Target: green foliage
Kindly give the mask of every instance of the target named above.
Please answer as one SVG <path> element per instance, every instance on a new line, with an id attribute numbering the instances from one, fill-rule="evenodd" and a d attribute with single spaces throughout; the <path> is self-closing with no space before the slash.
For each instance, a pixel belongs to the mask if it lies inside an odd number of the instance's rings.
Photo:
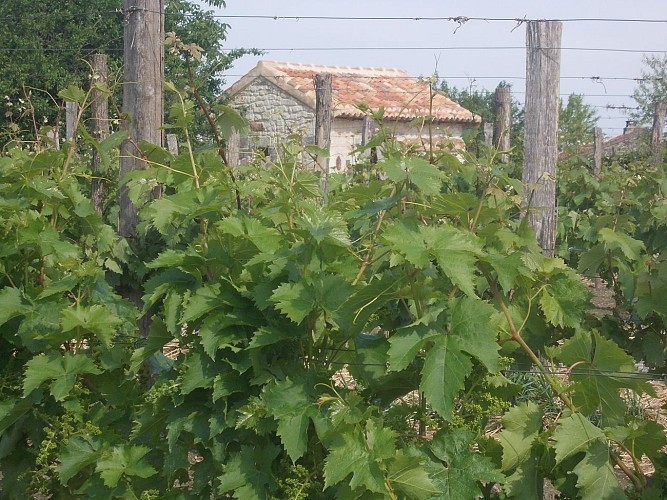
<path id="1" fill-rule="evenodd" d="M 632 114 L 633 119 L 642 124 L 651 124 L 655 111 L 655 105 L 660 102 L 664 102 L 667 97 L 667 56 L 663 55 L 644 55 L 643 58 L 644 67 L 641 73 L 641 77 L 637 80 L 637 84 L 633 93 L 633 97 L 640 109 Z"/>
<path id="2" fill-rule="evenodd" d="M 451 99 L 482 118 L 482 123 L 478 130 L 465 137 L 468 148 L 480 155 L 483 149 L 484 139 L 484 123 L 495 124 L 496 114 L 495 92 L 491 92 L 487 90 L 477 90 L 473 79 L 469 88 L 460 88 L 450 85 L 444 80 L 439 88 Z M 523 110 L 517 100 L 511 99 L 511 119 L 510 144 L 513 151 L 513 159 L 519 164 L 521 160 L 523 140 Z M 498 86 L 511 87 L 505 82 L 501 82 Z"/>
<path id="3" fill-rule="evenodd" d="M 559 134 L 558 138 L 560 151 L 564 151 L 572 149 L 585 144 L 591 144 L 594 130 L 597 125 L 598 116 L 595 109 L 584 102 L 582 95 L 572 94 L 568 96 L 565 106 L 561 98 L 559 117 Z"/>
<path id="4" fill-rule="evenodd" d="M 0 116 L 0 129 L 10 137 L 35 139 L 34 131 L 45 126 L 53 128 L 64 126 L 61 99 L 81 101 L 61 89 L 88 87 L 90 78 L 90 66 L 87 61 L 92 54 L 101 53 L 108 55 L 111 89 L 122 73 L 123 31 L 124 21 L 122 0 L 75 0 L 55 5 L 15 0 L 2 11 L 7 20 L 0 28 L 4 49 L 0 55 L 0 63 L 4 69 L 0 82 L 0 94 L 3 98 Z M 174 33 L 189 46 L 198 47 L 201 57 L 189 60 L 190 73 L 179 51 L 166 50 L 165 65 L 165 77 L 181 88 L 188 86 L 196 88 L 205 103 L 215 103 L 223 91 L 223 81 L 218 75 L 248 51 L 241 49 L 226 51 L 222 48 L 229 26 L 213 17 L 212 12 L 189 0 L 165 0 L 165 32 Z M 210 132 L 200 114 L 195 121 L 192 132 L 198 134 Z M 172 95 L 166 95 L 165 109 L 169 109 L 176 101 Z M 209 5 L 222 6 L 225 2 L 207 1 Z M 9 139 L 2 134 L 0 138 L 0 145 L 4 145 Z"/>
<path id="5" fill-rule="evenodd" d="M 665 209 L 667 188 L 664 164 L 645 156 L 622 164 L 617 162 L 604 166 L 602 175 L 596 179 L 585 163 L 575 157 L 560 169 L 558 189 L 560 254 L 582 273 L 588 276 L 600 275 L 609 285 L 615 302 L 608 316 L 600 319 L 597 326 L 606 337 L 614 339 L 621 347 L 654 368 L 663 370 L 667 345 L 664 327 L 667 314 L 664 304 L 666 257 L 667 241 L 664 237 L 667 221 Z"/>
<path id="6" fill-rule="evenodd" d="M 624 493 L 615 475 L 619 446 L 637 463 L 644 456 L 659 468 L 664 439 L 658 426 L 626 414 L 622 392 L 650 393 L 650 385 L 633 377 L 634 362 L 602 322 L 587 313 L 589 297 L 576 272 L 561 257 L 545 258 L 520 216 L 521 184 L 491 158 L 478 158 L 472 165 L 445 151 L 423 159 L 386 140 L 378 165 L 383 180 L 349 174 L 333 179 L 324 198 L 317 173 L 303 167 L 304 150 L 295 142 L 283 145 L 277 162 L 249 161 L 232 175 L 216 151 L 191 147 L 178 156 L 145 144 L 150 166 L 127 177 L 128 187 L 139 210 L 142 235 L 133 251 L 90 206 L 87 165 L 76 153 L 18 146 L 0 158 L 0 357 L 9 360 L 0 377 L 0 490 L 5 498 L 25 498 L 38 492 L 66 498 L 412 498 L 540 498 L 545 477 L 568 496 L 614 498 Z M 631 292 L 636 313 L 662 331 L 660 302 L 644 302 L 663 275 L 653 272 L 648 256 L 661 262 L 663 212 L 658 202 L 644 204 L 651 215 L 620 212 L 615 223 L 583 207 L 592 224 L 560 233 L 587 246 L 576 264 L 587 271 L 611 262 L 623 294 Z M 560 411 L 550 414 L 544 401 L 518 402 L 517 389 L 502 373 L 516 367 L 532 362 Z M 185 135 L 195 109 L 178 90 L 170 122 Z M 143 309 L 119 295 L 131 278 L 141 280 Z M 640 470 L 626 470 L 636 492 L 653 490 Z M 619 200 L 614 192 L 600 191 L 598 197 L 577 202 L 604 205 Z M 502 429 L 495 438 L 485 435 L 486 424 L 501 413 Z M 146 337 L 139 337 L 137 319 L 146 313 L 152 321 Z M 178 346 L 179 355 L 169 361 L 159 352 L 167 343 Z M 159 183 L 165 188 L 159 199 L 146 197 L 147 187 Z M 564 365 L 569 380 L 557 379 L 550 367 Z M 84 137 L 80 149 L 96 147 L 94 140 Z M 237 123 L 240 117 L 224 112 L 221 119 Z"/>

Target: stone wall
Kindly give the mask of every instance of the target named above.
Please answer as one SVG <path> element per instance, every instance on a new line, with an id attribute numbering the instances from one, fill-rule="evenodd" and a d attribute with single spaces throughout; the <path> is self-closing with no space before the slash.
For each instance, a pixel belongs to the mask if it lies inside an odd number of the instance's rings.
<path id="1" fill-rule="evenodd" d="M 276 145 L 284 140 L 289 134 L 297 133 L 303 136 L 306 142 L 313 142 L 315 114 L 310 108 L 298 101 L 265 78 L 257 78 L 246 88 L 235 96 L 234 106 L 241 111 L 245 117 L 251 124 L 252 130 L 245 142 L 247 148 L 270 148 L 272 154 L 275 150 Z"/>

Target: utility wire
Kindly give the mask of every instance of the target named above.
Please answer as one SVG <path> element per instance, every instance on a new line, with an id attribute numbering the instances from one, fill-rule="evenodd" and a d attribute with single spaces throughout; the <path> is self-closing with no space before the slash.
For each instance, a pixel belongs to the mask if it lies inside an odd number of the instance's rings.
<path id="1" fill-rule="evenodd" d="M 275 47 L 253 48 L 251 49 L 266 52 L 306 52 L 319 51 L 323 52 L 344 51 L 465 51 L 516 50 L 526 51 L 526 46 L 400 46 L 353 46 L 349 47 Z M 667 54 L 667 49 L 660 50 L 656 49 L 640 49 L 593 47 L 559 47 L 553 48 L 541 47 L 545 50 L 559 49 L 563 51 L 586 51 L 620 53 L 650 53 Z M 23 47 L 0 47 L 0 51 L 7 52 L 24 52 L 39 51 L 56 52 L 79 51 L 84 49 L 79 47 L 47 47 L 43 48 Z M 221 52 L 228 53 L 243 50 L 248 50 L 248 48 L 232 48 L 230 49 L 222 49 Z M 100 48 L 86 50 L 102 50 L 122 52 L 122 49 L 108 49 Z"/>
<path id="2" fill-rule="evenodd" d="M 175 12 L 165 9 L 165 16 L 183 17 L 187 18 L 203 16 L 218 19 L 239 19 L 285 21 L 317 20 L 330 21 L 403 21 L 419 22 L 440 21 L 456 23 L 460 25 L 473 21 L 478 22 L 510 22 L 520 24 L 531 22 L 556 21 L 565 23 L 576 22 L 611 23 L 630 23 L 663 24 L 667 23 L 667 19 L 625 18 L 557 18 L 544 19 L 521 17 L 480 17 L 458 16 L 351 16 L 329 15 L 270 15 L 248 14 L 215 14 L 210 11 L 202 11 L 197 13 Z M 68 13 L 62 17 L 73 18 L 83 18 L 107 15 L 124 15 L 123 8 L 109 11 L 93 11 L 74 13 Z M 44 17 L 51 17 L 52 13 L 42 12 L 37 12 L 20 15 L 0 16 L 0 20 L 10 20 L 33 19 Z M 159 13 L 155 10 L 141 9 L 146 12 Z"/>
<path id="3" fill-rule="evenodd" d="M 526 51 L 526 46 L 451 46 L 447 47 L 439 46 L 399 46 L 389 47 L 377 46 L 373 47 L 369 46 L 335 47 L 272 47 L 256 48 L 256 50 L 267 52 L 279 52 L 336 51 L 442 51 L 469 50 L 482 50 L 487 51 L 494 50 L 519 50 Z M 542 50 L 583 51 L 623 53 L 667 53 L 667 50 L 644 49 L 611 48 L 599 47 L 541 47 Z M 236 48 L 234 49 L 224 49 L 223 52 L 229 52 L 243 49 Z"/>

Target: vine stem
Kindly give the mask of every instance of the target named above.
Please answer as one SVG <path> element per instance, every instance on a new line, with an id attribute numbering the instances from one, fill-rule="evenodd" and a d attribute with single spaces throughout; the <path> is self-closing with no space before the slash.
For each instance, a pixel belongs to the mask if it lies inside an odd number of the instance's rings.
<path id="1" fill-rule="evenodd" d="M 370 264 L 371 262 L 371 258 L 374 248 L 378 233 L 385 215 L 387 211 L 383 210 L 379 214 L 377 223 L 372 235 L 368 250 L 365 257 L 363 262 L 355 278 L 352 283 L 353 286 L 357 284 Z"/>
<path id="2" fill-rule="evenodd" d="M 577 409 L 570 398 L 560 389 L 559 384 L 553 375 L 548 371 L 539 358 L 524 340 L 514 324 L 509 311 L 499 292 L 495 282 L 487 276 L 487 280 L 492 290 L 509 325 L 512 339 L 517 342 L 520 346 L 528 355 L 538 368 L 543 375 L 545 379 L 555 393 L 573 413 L 578 413 Z M 644 487 L 642 483 L 620 458 L 617 454 L 610 450 L 609 455 L 616 464 L 630 480 L 638 491 L 642 491 Z"/>
<path id="3" fill-rule="evenodd" d="M 240 194 L 237 187 L 236 188 L 237 182 L 234 173 L 228 163 L 226 153 L 216 125 L 210 112 L 208 107 L 199 93 L 199 89 L 195 82 L 189 55 L 186 52 L 185 56 L 185 60 L 189 79 L 194 96 L 199 106 L 206 118 L 216 143 L 218 153 L 224 164 L 229 167 L 229 174 L 233 184 L 236 197 L 237 210 L 241 210 L 241 203 Z"/>

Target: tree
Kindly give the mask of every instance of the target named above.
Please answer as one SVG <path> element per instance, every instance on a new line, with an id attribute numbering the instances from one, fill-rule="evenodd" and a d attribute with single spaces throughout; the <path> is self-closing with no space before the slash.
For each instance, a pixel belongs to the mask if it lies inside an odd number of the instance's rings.
<path id="1" fill-rule="evenodd" d="M 594 108 L 584 102 L 583 96 L 574 93 L 568 96 L 567 102 L 564 106 L 562 98 L 560 104 L 559 129 L 559 150 L 561 151 L 575 148 L 591 142 L 594 130 L 597 125 L 598 117 Z"/>
<path id="2" fill-rule="evenodd" d="M 3 48 L 0 52 L 0 67 L 4 68 L 0 76 L 0 93 L 4 100 L 4 111 L 0 117 L 0 129 L 4 131 L 9 123 L 28 131 L 32 131 L 31 116 L 46 117 L 52 124 L 57 116 L 57 108 L 54 104 L 58 91 L 70 85 L 80 85 L 87 77 L 90 71 L 85 61 L 90 54 L 97 52 L 107 53 L 111 60 L 112 73 L 118 68 L 123 45 L 122 34 L 122 14 L 115 11 L 123 6 L 120 0 L 73 0 L 69 2 L 33 2 L 29 0 L 15 0 L 3 3 L 2 20 L 0 31 Z"/>
<path id="3" fill-rule="evenodd" d="M 90 72 L 87 60 L 95 52 L 106 53 L 109 57 L 110 74 L 120 74 L 122 66 L 123 36 L 122 0 L 73 0 L 69 2 L 34 2 L 27 0 L 13 0 L 4 8 L 0 32 L 4 49 L 0 51 L 0 95 L 3 99 L 4 112 L 0 114 L 0 131 L 10 126 L 24 137 L 34 134 L 33 117 L 36 121 L 56 125 L 60 117 L 58 92 L 71 85 L 86 87 Z M 221 48 L 229 27 L 190 0 L 165 0 L 165 32 L 175 32 L 183 41 L 204 48 L 202 60 L 191 60 L 192 77 L 203 98 L 210 103 L 220 95 L 224 83 L 219 74 L 245 52 L 241 50 L 226 52 Z M 180 56 L 167 53 L 165 60 L 166 78 L 180 88 L 193 85 Z M 224 2 L 217 0 L 206 0 L 209 5 L 223 6 Z"/>
<path id="4" fill-rule="evenodd" d="M 460 89 L 455 86 L 451 86 L 444 80 L 440 86 L 440 90 L 443 92 L 451 99 L 467 109 L 478 115 L 482 118 L 482 123 L 478 130 L 466 138 L 468 147 L 473 150 L 479 150 L 479 144 L 484 143 L 484 123 L 495 123 L 495 93 L 487 90 Z M 522 152 L 523 134 L 523 110 L 518 101 L 512 99 L 511 111 L 512 115 L 511 146 L 514 150 L 512 158 L 516 159 Z M 501 82 L 499 86 L 511 86 L 505 82 Z"/>
<path id="5" fill-rule="evenodd" d="M 642 71 L 641 76 L 633 93 L 633 97 L 640 109 L 632 114 L 632 118 L 641 124 L 651 124 L 655 110 L 655 103 L 667 100 L 667 55 L 644 55 L 643 60 L 645 67 Z"/>

